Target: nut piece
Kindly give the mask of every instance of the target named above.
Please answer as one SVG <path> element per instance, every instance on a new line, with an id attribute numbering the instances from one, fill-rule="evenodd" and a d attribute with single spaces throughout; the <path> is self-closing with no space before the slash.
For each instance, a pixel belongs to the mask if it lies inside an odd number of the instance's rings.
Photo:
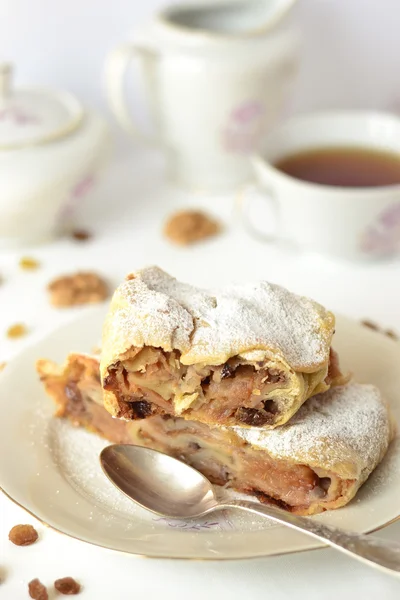
<path id="1" fill-rule="evenodd" d="M 9 535 L 9 540 L 16 545 L 21 546 L 25 546 L 30 545 L 37 541 L 38 537 L 38 534 L 36 530 L 32 525 L 28 524 L 20 524 L 15 526 L 10 530 Z"/>
<path id="2" fill-rule="evenodd" d="M 55 589 L 59 592 L 64 595 L 75 595 L 79 593 L 81 587 L 79 583 L 75 581 L 72 577 L 65 577 L 59 579 L 54 582 Z"/>
<path id="3" fill-rule="evenodd" d="M 219 233 L 221 229 L 220 224 L 203 212 L 194 210 L 185 210 L 172 215 L 167 221 L 164 228 L 164 233 L 167 238 L 174 243 L 180 245 L 188 245 L 213 236 Z"/>
<path id="4" fill-rule="evenodd" d="M 26 326 L 20 322 L 9 327 L 6 334 L 8 338 L 13 339 L 15 339 L 23 336 L 26 335 L 28 331 Z"/>
<path id="5" fill-rule="evenodd" d="M 20 269 L 21 268 L 25 270 L 36 270 L 40 265 L 40 263 L 35 259 L 31 257 L 22 257 L 19 262 Z"/>
<path id="6" fill-rule="evenodd" d="M 107 283 L 99 276 L 92 272 L 78 272 L 78 273 L 59 277 L 49 283 L 48 288 L 50 295 L 50 301 L 53 306 L 64 307 L 101 302 L 108 297 L 109 291 Z"/>
<path id="7" fill-rule="evenodd" d="M 29 582 L 28 587 L 30 597 L 34 599 L 35 600 L 48 600 L 48 595 L 46 587 L 41 583 L 39 579 L 36 578 Z"/>

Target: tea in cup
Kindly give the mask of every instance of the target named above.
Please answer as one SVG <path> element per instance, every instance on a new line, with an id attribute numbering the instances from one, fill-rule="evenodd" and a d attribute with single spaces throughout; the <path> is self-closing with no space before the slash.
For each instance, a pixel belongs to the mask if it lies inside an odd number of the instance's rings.
<path id="1" fill-rule="evenodd" d="M 293 117 L 269 135 L 260 154 L 253 156 L 252 161 L 259 191 L 270 204 L 275 217 L 273 234 L 267 234 L 249 218 L 249 208 L 254 199 L 245 194 L 242 206 L 245 221 L 252 233 L 269 241 L 285 240 L 304 250 L 353 259 L 365 259 L 394 254 L 400 250 L 400 118 L 390 114 L 366 111 L 336 111 Z"/>

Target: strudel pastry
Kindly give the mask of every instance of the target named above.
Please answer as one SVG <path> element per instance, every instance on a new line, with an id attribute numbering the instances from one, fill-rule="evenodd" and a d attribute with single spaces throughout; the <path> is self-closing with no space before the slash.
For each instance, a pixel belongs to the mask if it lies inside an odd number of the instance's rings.
<path id="1" fill-rule="evenodd" d="M 221 290 L 203 290 L 179 282 L 158 268 L 151 267 L 130 275 L 116 290 L 104 325 L 101 370 L 105 407 L 114 417 L 133 420 L 163 413 L 211 424 L 276 427 L 288 421 L 308 398 L 344 381 L 340 372 L 336 355 L 330 348 L 334 329 L 334 315 L 312 300 L 292 294 L 282 287 L 265 282 L 231 286 Z"/>
<path id="2" fill-rule="evenodd" d="M 350 500 L 383 457 L 393 434 L 393 429 L 387 407 L 376 387 L 352 383 L 334 388 L 307 401 L 289 423 L 277 429 L 250 427 L 209 426 L 203 423 L 165 415 L 156 415 L 143 420 L 128 421 L 113 419 L 104 408 L 99 375 L 99 362 L 97 357 L 76 354 L 70 355 L 64 368 L 45 360 L 38 361 L 37 368 L 46 390 L 57 404 L 57 416 L 69 418 L 75 426 L 83 426 L 115 443 L 132 443 L 157 449 L 181 459 L 198 469 L 214 483 L 229 486 L 242 492 L 256 494 L 261 501 L 272 502 L 297 514 L 312 514 L 343 506 Z"/>

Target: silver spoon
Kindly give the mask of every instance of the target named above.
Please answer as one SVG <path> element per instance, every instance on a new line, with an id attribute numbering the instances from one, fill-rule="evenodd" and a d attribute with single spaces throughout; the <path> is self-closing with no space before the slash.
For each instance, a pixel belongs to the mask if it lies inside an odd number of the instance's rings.
<path id="1" fill-rule="evenodd" d="M 237 508 L 266 517 L 315 538 L 336 549 L 371 566 L 375 566 L 389 573 L 400 572 L 400 544 L 378 539 L 365 535 L 348 532 L 326 525 L 312 518 L 297 516 L 275 507 L 244 500 L 236 500 L 221 502 L 217 500 L 212 484 L 199 472 L 181 461 L 155 450 L 132 445 L 110 445 L 103 449 L 100 455 L 100 461 L 103 471 L 114 485 L 135 502 L 144 508 L 158 515 L 171 518 L 190 519 L 200 517 L 217 510 Z"/>

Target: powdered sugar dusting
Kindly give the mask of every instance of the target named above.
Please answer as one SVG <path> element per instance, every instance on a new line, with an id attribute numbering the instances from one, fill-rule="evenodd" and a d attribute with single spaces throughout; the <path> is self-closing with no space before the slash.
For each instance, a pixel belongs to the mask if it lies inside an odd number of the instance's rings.
<path id="1" fill-rule="evenodd" d="M 74 428 L 69 422 L 59 419 L 54 419 L 51 423 L 50 435 L 55 459 L 58 468 L 76 489 L 92 500 L 95 504 L 99 504 L 113 511 L 129 516 L 135 515 L 142 510 L 134 504 L 114 487 L 102 472 L 98 458 L 101 450 L 109 444 L 107 441 L 82 429 Z"/>
<path id="2" fill-rule="evenodd" d="M 76 490 L 90 500 L 93 504 L 106 510 L 108 520 L 118 519 L 122 516 L 130 519 L 133 528 L 135 520 L 148 523 L 150 527 L 178 529 L 190 531 L 227 531 L 239 528 L 244 530 L 277 527 L 273 522 L 242 513 L 223 511 L 204 518 L 183 521 L 174 519 L 159 518 L 135 504 L 122 494 L 106 477 L 102 471 L 99 461 L 99 455 L 102 449 L 110 443 L 100 437 L 81 428 L 74 427 L 67 421 L 60 419 L 53 419 L 49 423 L 50 427 L 49 436 L 53 459 L 56 463 L 58 468 Z M 244 498 L 243 494 L 215 486 L 218 496 L 226 500 Z"/>
<path id="3" fill-rule="evenodd" d="M 378 389 L 371 385 L 352 383 L 345 386 L 333 388 L 327 392 L 313 397 L 307 401 L 287 424 L 274 430 L 268 430 L 257 428 L 233 428 L 240 437 L 250 443 L 266 450 L 275 457 L 307 462 L 311 466 L 323 466 L 334 471 L 339 465 L 349 471 L 348 477 L 358 477 L 367 470 L 369 474 L 379 461 L 386 449 L 391 433 L 389 413 Z"/>
<path id="4" fill-rule="evenodd" d="M 107 364 L 132 346 L 156 346 L 168 351 L 174 348 L 180 351 L 182 364 L 206 363 L 220 364 L 232 356 L 264 351 L 268 355 L 275 353 L 286 363 L 299 370 L 308 370 L 319 367 L 328 361 L 330 343 L 334 326 L 333 315 L 312 300 L 298 296 L 279 286 L 265 282 L 232 285 L 220 290 L 205 290 L 181 283 L 156 267 L 150 267 L 137 273 L 121 285 L 115 293 L 104 330 L 103 349 L 103 364 Z"/>

